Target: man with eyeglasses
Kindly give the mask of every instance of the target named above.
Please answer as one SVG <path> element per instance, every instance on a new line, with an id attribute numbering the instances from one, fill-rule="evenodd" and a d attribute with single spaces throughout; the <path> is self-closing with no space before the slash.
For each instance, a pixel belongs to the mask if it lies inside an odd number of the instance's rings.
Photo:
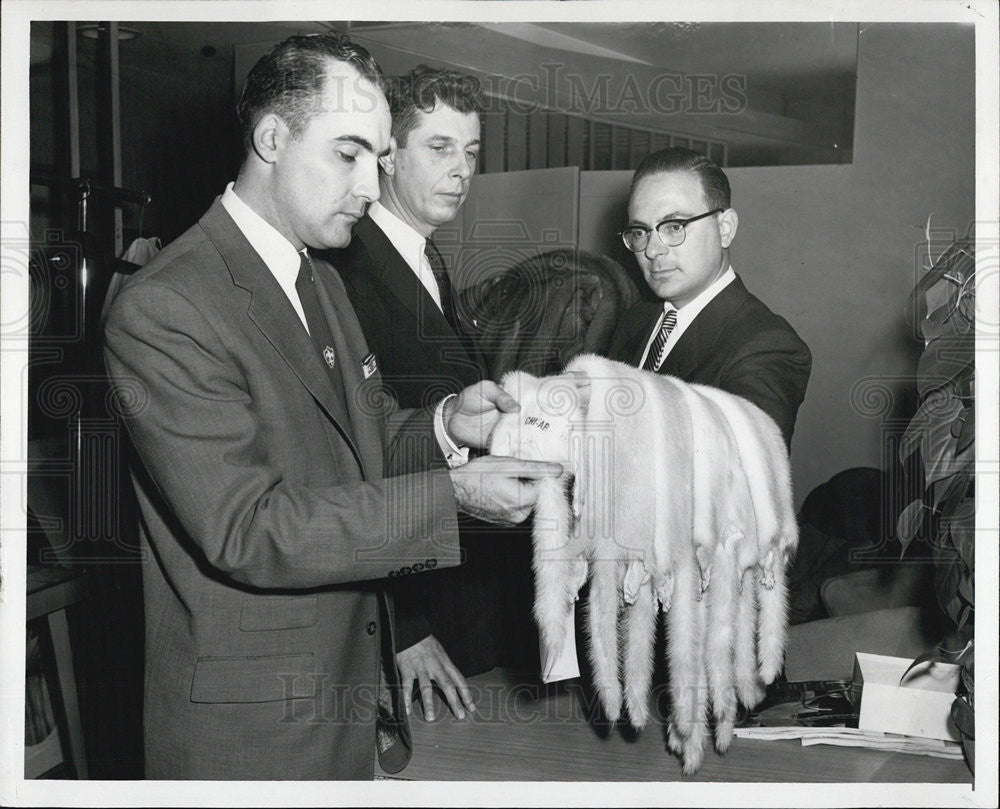
<path id="1" fill-rule="evenodd" d="M 672 148 L 649 154 L 633 175 L 628 206 L 629 224 L 620 234 L 627 248 L 634 253 L 648 286 L 664 303 L 640 302 L 625 315 L 611 340 L 608 357 L 693 383 L 710 385 L 748 399 L 774 418 L 790 447 L 797 410 L 803 400 L 811 368 L 811 352 L 791 326 L 747 290 L 729 262 L 729 249 L 738 228 L 738 215 L 731 207 L 730 185 L 724 172 L 706 157 L 688 149 Z"/>

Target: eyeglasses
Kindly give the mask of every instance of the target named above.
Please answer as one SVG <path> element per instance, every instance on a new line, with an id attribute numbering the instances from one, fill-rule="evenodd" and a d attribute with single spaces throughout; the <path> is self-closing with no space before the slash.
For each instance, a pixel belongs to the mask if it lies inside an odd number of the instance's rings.
<path id="1" fill-rule="evenodd" d="M 672 247 L 681 245 L 686 237 L 686 227 L 692 223 L 723 211 L 723 208 L 716 208 L 705 213 L 686 219 L 669 219 L 661 221 L 655 226 L 658 236 L 665 245 Z M 638 225 L 632 225 L 619 233 L 625 245 L 630 251 L 635 253 L 642 252 L 647 246 L 652 229 Z"/>

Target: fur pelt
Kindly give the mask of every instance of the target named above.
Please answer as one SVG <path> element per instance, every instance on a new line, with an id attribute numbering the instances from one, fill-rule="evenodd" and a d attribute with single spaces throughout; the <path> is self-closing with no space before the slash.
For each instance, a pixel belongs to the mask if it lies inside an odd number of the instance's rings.
<path id="1" fill-rule="evenodd" d="M 475 278 L 479 270 L 472 270 L 471 284 L 462 292 L 462 307 L 492 377 L 499 378 L 513 369 L 527 370 L 537 375 L 555 374 L 573 357 L 581 353 L 605 351 L 618 321 L 641 296 L 635 275 L 613 259 L 573 249 L 558 249 L 531 256 L 502 272 L 481 281 Z M 479 261 L 477 268 L 489 273 L 494 261 Z M 502 260 L 504 250 L 494 252 Z"/>
<path id="2" fill-rule="evenodd" d="M 649 720 L 648 695 L 653 666 L 657 607 L 665 613 L 671 708 L 669 746 L 682 758 L 684 773 L 694 772 L 702 761 L 712 713 L 716 750 L 724 753 L 731 743 L 738 704 L 755 705 L 781 669 L 787 622 L 785 567 L 797 543 L 788 458 L 781 432 L 768 416 L 745 400 L 719 390 L 694 385 L 592 355 L 572 359 L 561 375 L 539 378 L 522 371 L 509 372 L 500 383 L 521 405 L 520 412 L 502 415 L 491 439 L 491 453 L 562 462 L 563 478 L 540 482 L 534 524 L 535 616 L 548 654 L 558 655 L 579 589 L 590 578 L 587 629 L 594 684 L 607 717 L 617 721 L 624 705 L 632 725 L 642 728 Z"/>

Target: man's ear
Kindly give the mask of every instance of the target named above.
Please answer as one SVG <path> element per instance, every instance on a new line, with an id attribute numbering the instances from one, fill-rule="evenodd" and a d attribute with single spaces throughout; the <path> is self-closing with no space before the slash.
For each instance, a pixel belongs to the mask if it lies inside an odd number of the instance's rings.
<path id="1" fill-rule="evenodd" d="M 278 155 L 291 133 L 282 118 L 274 113 L 268 113 L 260 118 L 252 131 L 252 145 L 255 152 L 260 159 L 267 163 L 274 163 Z"/>
<path id="2" fill-rule="evenodd" d="M 390 176 L 394 175 L 396 153 L 397 149 L 397 143 L 395 138 L 391 136 L 389 146 L 389 153 L 379 157 L 378 161 L 381 171 L 386 175 Z"/>
<path id="3" fill-rule="evenodd" d="M 737 231 L 738 225 L 738 215 L 734 209 L 730 208 L 722 212 L 719 216 L 720 237 L 723 248 L 728 248 L 733 240 Z"/>

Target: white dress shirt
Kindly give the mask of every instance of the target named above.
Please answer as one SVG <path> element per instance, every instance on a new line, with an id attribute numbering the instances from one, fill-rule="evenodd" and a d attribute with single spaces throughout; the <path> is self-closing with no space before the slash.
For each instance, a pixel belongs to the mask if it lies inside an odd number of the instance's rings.
<path id="1" fill-rule="evenodd" d="M 295 285 L 300 267 L 301 257 L 305 252 L 299 253 L 285 237 L 237 196 L 233 189 L 233 183 L 229 183 L 221 198 L 222 205 L 277 281 L 295 310 L 307 332 L 308 328 L 305 316 Z"/>
<path id="2" fill-rule="evenodd" d="M 276 280 L 292 305 L 307 332 L 308 327 L 303 309 L 295 285 L 303 255 L 309 256 L 305 249 L 300 254 L 287 239 L 236 195 L 231 181 L 227 186 L 221 198 L 222 205 Z M 436 406 L 434 421 L 435 436 L 450 467 L 461 465 L 468 461 L 468 448 L 457 446 L 444 428 L 443 416 L 445 399 Z M 423 256 L 423 237 L 421 237 L 420 251 Z M 404 223 L 392 216 L 402 225 L 409 229 Z"/>
<path id="3" fill-rule="evenodd" d="M 372 221 L 380 228 L 429 294 L 439 310 L 443 312 L 438 284 L 425 253 L 426 239 L 409 225 L 383 206 L 377 200 L 370 204 L 367 212 Z M 455 444 L 444 429 L 442 416 L 444 401 L 437 408 L 434 421 L 436 437 L 444 452 L 448 465 L 452 468 L 462 465 L 468 461 L 469 448 Z M 453 397 L 449 396 L 445 401 Z"/>
<path id="4" fill-rule="evenodd" d="M 735 280 L 735 273 L 731 265 L 722 275 L 694 299 L 680 309 L 676 309 L 677 315 L 677 321 L 666 342 L 658 370 L 680 338 L 684 332 L 706 305 L 731 283 Z M 651 332 L 638 366 L 642 368 L 667 311 L 675 308 L 670 302 L 664 301 L 664 310 Z"/>
<path id="5" fill-rule="evenodd" d="M 383 232 L 429 294 L 439 309 L 443 312 L 438 284 L 428 259 L 425 253 L 426 239 L 409 225 L 376 201 L 368 207 L 368 215 Z"/>

